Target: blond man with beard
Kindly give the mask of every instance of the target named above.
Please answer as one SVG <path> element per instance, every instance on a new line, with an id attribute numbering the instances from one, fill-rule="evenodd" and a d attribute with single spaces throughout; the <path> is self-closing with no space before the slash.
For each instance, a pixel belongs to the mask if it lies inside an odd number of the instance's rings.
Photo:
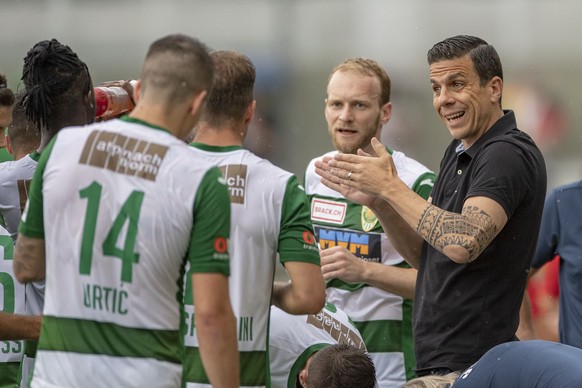
<path id="1" fill-rule="evenodd" d="M 327 281 L 327 292 L 328 300 L 342 309 L 349 315 L 361 333 L 378 371 L 378 383 L 380 387 L 398 386 L 414 376 L 415 365 L 412 338 L 412 299 L 414 295 L 416 273 L 393 248 L 377 218 L 369 208 L 350 201 L 338 192 L 324 186 L 315 172 L 315 162 L 339 153 L 354 154 L 360 149 L 372 153 L 370 142 L 373 137 L 380 138 L 383 126 L 389 121 L 392 109 L 390 99 L 391 81 L 385 70 L 374 60 L 363 58 L 352 58 L 334 68 L 329 78 L 324 110 L 330 136 L 336 150 L 314 159 L 310 162 L 306 172 L 306 191 L 311 200 L 311 215 L 321 252 L 322 271 Z M 398 165 L 400 176 L 412 190 L 424 198 L 428 198 L 436 175 L 423 165 L 399 152 L 386 148 Z"/>

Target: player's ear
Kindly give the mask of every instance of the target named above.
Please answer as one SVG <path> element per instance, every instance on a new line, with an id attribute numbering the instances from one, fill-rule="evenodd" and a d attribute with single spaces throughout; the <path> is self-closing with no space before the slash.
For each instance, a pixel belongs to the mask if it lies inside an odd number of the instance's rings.
<path id="1" fill-rule="evenodd" d="M 208 94 L 208 91 L 204 90 L 200 92 L 195 96 L 191 106 L 191 111 L 194 116 L 201 114 L 202 109 L 204 101 L 205 101 Z"/>
<path id="2" fill-rule="evenodd" d="M 308 387 L 307 386 L 307 379 L 308 373 L 307 368 L 303 368 L 299 374 L 298 378 L 300 386 L 304 388 Z"/>
<path id="3" fill-rule="evenodd" d="M 14 157 L 14 153 L 13 153 L 11 144 L 8 135 L 5 135 L 5 141 L 6 145 L 5 147 L 8 153 Z"/>

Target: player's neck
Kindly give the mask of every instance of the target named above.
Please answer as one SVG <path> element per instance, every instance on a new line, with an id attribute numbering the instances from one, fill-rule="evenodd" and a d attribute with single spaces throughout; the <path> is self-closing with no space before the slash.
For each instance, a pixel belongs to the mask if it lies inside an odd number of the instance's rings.
<path id="1" fill-rule="evenodd" d="M 193 141 L 199 143 L 214 146 L 226 147 L 227 146 L 242 146 L 246 132 L 246 130 L 240 131 L 229 126 L 219 127 L 210 126 L 203 122 L 199 122 L 196 128 L 196 133 Z"/>

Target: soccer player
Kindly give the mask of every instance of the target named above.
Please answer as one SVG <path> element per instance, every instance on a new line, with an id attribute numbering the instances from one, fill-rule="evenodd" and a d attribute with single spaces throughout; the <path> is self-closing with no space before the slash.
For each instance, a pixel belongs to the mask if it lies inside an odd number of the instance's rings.
<path id="1" fill-rule="evenodd" d="M 41 153 L 59 130 L 66 125 L 83 125 L 94 121 L 94 100 L 92 92 L 92 82 L 87 66 L 72 49 L 53 39 L 38 42 L 29 51 L 24 59 L 22 79 L 25 89 L 19 97 L 15 109 L 17 116 L 24 112 L 23 120 L 40 130 L 41 136 L 40 144 L 36 150 L 0 170 L 0 183 L 3 189 L 0 195 L 0 211 L 6 223 L 6 228 L 15 240 L 23 208 L 28 196 L 29 185 Z M 37 317 L 41 316 L 44 302 L 44 281 L 26 284 L 26 314 Z M 21 386 L 27 386 L 34 363 L 36 348 L 36 341 L 26 341 L 25 350 L 21 367 Z M 22 330 L 25 326 L 12 322 L 11 331 Z M 29 329 L 38 329 L 40 325 L 36 324 Z M 38 338 L 39 332 L 33 337 Z"/>
<path id="2" fill-rule="evenodd" d="M 285 388 L 291 386 L 302 386 L 306 381 L 310 363 L 314 355 L 322 349 L 335 344 L 345 344 L 365 352 L 366 348 L 360 333 L 346 313 L 331 303 L 327 302 L 324 308 L 316 314 L 300 315 L 291 315 L 274 306 L 271 309 L 271 318 L 269 342 L 269 355 L 271 370 L 271 380 L 273 388 Z"/>
<path id="3" fill-rule="evenodd" d="M 218 169 L 195 158 L 185 141 L 196 123 L 213 78 L 213 67 L 205 46 L 197 40 L 184 35 L 170 35 L 153 42 L 147 53 L 140 82 L 136 87 L 137 105 L 130 116 L 86 126 L 63 128 L 42 153 L 31 186 L 31 192 L 19 231 L 14 260 L 15 275 L 22 282 L 46 279 L 46 294 L 41 332 L 31 386 L 84 386 L 89 381 L 98 386 L 143 386 L 154 387 L 179 386 L 182 378 L 180 326 L 181 320 L 180 286 L 186 261 L 190 262 L 196 314 L 196 329 L 200 338 L 200 354 L 211 382 L 217 387 L 238 387 L 238 359 L 236 351 L 235 323 L 228 295 L 228 246 L 230 211 L 227 189 Z M 84 96 L 91 102 L 92 88 L 90 83 L 83 83 Z"/>
<path id="4" fill-rule="evenodd" d="M 3 307 L 0 313 L 0 340 L 2 340 L 0 354 L 0 362 L 6 362 L 6 364 L 0 364 L 0 386 L 10 383 L 16 383 L 19 372 L 19 366 L 23 355 L 24 345 L 23 339 L 37 339 L 40 332 L 40 316 L 31 316 L 25 315 L 25 286 L 19 283 L 14 277 L 12 266 L 13 248 L 14 242 L 7 230 L 1 227 L 2 234 L 0 234 L 0 244 L 3 256 L 0 260 L 0 280 L 3 290 L 3 299 L 0 303 Z M 8 134 L 6 138 L 8 150 L 17 161 L 26 156 L 38 147 L 40 136 L 38 130 L 26 117 L 24 110 L 19 108 L 17 103 L 13 113 L 13 119 L 7 130 Z M 18 180 L 11 175 L 18 172 L 17 162 L 8 161 L 0 164 L 0 198 L 4 199 L 10 194 L 16 195 L 19 193 L 13 191 L 18 185 Z M 20 94 L 15 101 L 19 101 Z M 6 203 L 3 199 L 0 203 Z M 23 205 L 26 199 L 24 196 Z M 16 198 L 13 202 L 18 202 Z"/>
<path id="5" fill-rule="evenodd" d="M 412 299 L 414 295 L 416 273 L 393 248 L 375 214 L 367 206 L 362 206 L 347 199 L 340 193 L 324 186 L 315 172 L 315 163 L 325 157 L 330 157 L 339 153 L 354 154 L 359 148 L 370 152 L 370 140 L 374 137 L 380 137 L 383 126 L 390 120 L 392 106 L 390 100 L 391 81 L 385 70 L 374 60 L 363 58 L 354 58 L 347 60 L 333 69 L 329 78 L 325 103 L 325 114 L 331 139 L 336 150 L 314 159 L 310 162 L 306 172 L 306 191 L 311 199 L 311 216 L 321 250 L 321 266 L 326 279 L 328 300 L 344 310 L 360 330 L 378 372 L 378 382 L 380 386 L 398 386 L 414 376 L 414 361 L 412 337 Z M 413 191 L 424 198 L 428 198 L 436 175 L 423 165 L 399 152 L 386 148 L 398 166 L 399 176 Z"/>
<path id="6" fill-rule="evenodd" d="M 294 175 L 280 168 L 244 149 L 243 144 L 256 104 L 253 95 L 256 69 L 248 57 L 234 51 L 215 51 L 210 53 L 215 66 L 215 81 L 196 131 L 192 151 L 197 160 L 208 162 L 220 167 L 228 184 L 232 211 L 231 232 L 231 262 L 230 295 L 238 326 L 238 343 L 241 371 L 241 386 L 265 387 L 269 385 L 268 340 L 269 316 L 271 302 L 290 314 L 316 313 L 323 307 L 325 296 L 324 282 L 319 265 L 319 254 L 313 235 L 308 202 L 304 190 Z M 194 334 L 190 320 L 185 337 L 187 352 L 185 362 L 185 379 L 190 387 L 209 384 L 198 356 L 200 336 Z M 290 279 L 289 283 L 272 285 L 278 256 Z M 192 306 L 190 293 L 186 291 L 186 310 L 191 315 L 198 316 L 198 305 Z"/>
<path id="7" fill-rule="evenodd" d="M 13 160 L 6 148 L 5 137 L 5 130 L 10 124 L 12 120 L 12 115 L 13 105 L 15 101 L 15 96 L 13 91 L 8 87 L 5 75 L 0 73 L 0 162 Z"/>

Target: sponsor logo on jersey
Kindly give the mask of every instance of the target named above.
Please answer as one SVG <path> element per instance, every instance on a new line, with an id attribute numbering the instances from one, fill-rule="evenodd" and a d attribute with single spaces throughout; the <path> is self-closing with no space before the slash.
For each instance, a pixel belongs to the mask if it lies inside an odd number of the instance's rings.
<path id="1" fill-rule="evenodd" d="M 228 239 L 224 237 L 219 236 L 214 239 L 214 253 L 213 257 L 216 259 L 229 259 L 228 250 Z"/>
<path id="2" fill-rule="evenodd" d="M 378 222 L 378 220 L 374 213 L 373 214 L 372 210 L 365 206 L 362 206 L 361 217 L 361 223 L 363 231 L 367 232 L 371 230 L 375 227 Z"/>
<path id="3" fill-rule="evenodd" d="M 233 164 L 228 165 L 220 166 L 220 169 L 227 183 L 230 195 L 230 199 L 231 203 L 241 204 L 245 204 L 246 183 L 247 177 L 247 165 Z"/>
<path id="4" fill-rule="evenodd" d="M 307 230 L 303 232 L 302 236 L 304 244 L 303 245 L 303 249 L 316 251 L 320 251 L 316 243 L 315 237 L 313 233 L 311 231 Z"/>
<path id="5" fill-rule="evenodd" d="M 311 219 L 315 221 L 337 224 L 343 224 L 346 215 L 347 205 L 345 202 L 340 202 L 320 199 L 318 198 L 313 198 L 311 206 Z"/>
<path id="6" fill-rule="evenodd" d="M 315 238 L 312 232 L 310 231 L 304 231 L 302 237 L 303 235 L 303 238 L 304 242 L 310 245 L 315 244 Z"/>
<path id="7" fill-rule="evenodd" d="M 326 332 L 335 340 L 339 343 L 347 343 L 360 349 L 365 350 L 365 345 L 361 339 L 349 326 L 345 325 L 324 310 L 322 310 L 317 315 L 309 314 L 307 317 L 307 323 L 312 325 Z"/>
<path id="8" fill-rule="evenodd" d="M 381 262 L 381 234 L 375 233 L 360 232 L 346 229 L 338 229 L 314 225 L 315 234 L 321 249 L 325 249 L 337 246 L 342 246 L 358 257 L 364 260 L 374 262 Z"/>
<path id="9" fill-rule="evenodd" d="M 79 163 L 109 170 L 118 173 L 138 177 L 149 180 L 154 181 L 168 149 L 168 147 L 115 133 L 104 131 L 94 130 L 89 136 L 85 144 L 80 158 Z"/>

